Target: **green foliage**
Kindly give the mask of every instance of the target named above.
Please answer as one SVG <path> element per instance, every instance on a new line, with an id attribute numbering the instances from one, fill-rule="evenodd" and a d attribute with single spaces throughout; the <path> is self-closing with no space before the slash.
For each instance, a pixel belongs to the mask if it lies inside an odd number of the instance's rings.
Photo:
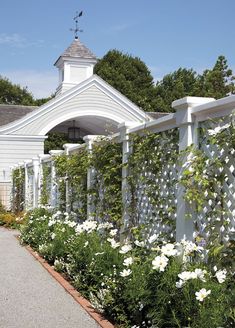
<path id="1" fill-rule="evenodd" d="M 9 212 L 4 212 L 6 213 L 0 213 L 0 226 L 4 226 L 10 228 L 16 229 L 20 227 L 20 225 L 24 223 L 24 216 L 23 212 L 17 214 L 17 215 L 13 213 Z"/>
<path id="2" fill-rule="evenodd" d="M 154 111 L 155 109 L 154 82 L 149 70 L 143 61 L 138 58 L 121 52 L 117 50 L 111 50 L 95 65 L 94 72 L 127 97 L 137 105 L 142 108 L 146 111 Z"/>
<path id="3" fill-rule="evenodd" d="M 181 155 L 186 161 L 180 182 L 185 188 L 185 199 L 190 205 L 191 212 L 189 214 L 193 218 L 199 218 L 194 222 L 199 239 L 204 239 L 210 246 L 211 256 L 217 258 L 218 262 L 222 263 L 229 267 L 234 269 L 234 243 L 231 228 L 231 210 L 228 205 L 229 199 L 231 192 L 228 192 L 227 183 L 229 186 L 231 173 L 229 169 L 230 165 L 229 163 L 234 161 L 235 130 L 234 123 L 234 113 L 230 117 L 217 120 L 215 122 L 211 121 L 210 124 L 216 128 L 208 129 L 208 122 L 204 124 L 199 132 L 199 140 L 201 141 L 198 149 L 192 146 L 188 148 Z M 225 124 L 226 120 L 230 123 Z M 230 255 L 224 256 L 225 253 Z"/>
<path id="4" fill-rule="evenodd" d="M 20 85 L 14 84 L 8 79 L 0 75 L 0 104 L 18 105 L 35 106 L 40 106 L 52 99 L 53 95 L 51 97 L 38 99 L 34 99 L 32 94 L 28 91 L 27 87 L 21 87 Z"/>
<path id="5" fill-rule="evenodd" d="M 201 76 L 199 76 L 198 82 L 196 88 L 196 94 L 200 96 L 207 97 L 212 97 L 216 99 L 222 98 L 232 93 L 235 91 L 234 86 L 234 80 L 235 78 L 231 69 L 228 68 L 227 59 L 223 56 L 219 56 L 212 70 L 208 70 L 210 69 L 205 70 Z"/>
<path id="6" fill-rule="evenodd" d="M 161 81 L 157 82 L 156 87 L 156 93 L 155 91 L 157 103 L 155 111 L 172 112 L 173 110 L 171 106 L 172 102 L 175 100 L 182 98 L 186 96 L 196 96 L 199 94 L 195 93 L 195 86 L 197 82 L 197 73 L 191 69 L 180 68 L 172 73 L 165 75 Z"/>
<path id="7" fill-rule="evenodd" d="M 54 157 L 54 161 L 56 170 L 57 181 L 60 201 L 60 205 L 61 209 L 66 209 L 66 196 L 65 192 L 66 184 L 67 183 L 69 190 L 69 197 L 67 200 L 67 207 L 71 211 L 73 211 L 77 213 L 79 219 L 83 220 L 86 216 L 87 210 L 87 172 L 89 165 L 88 153 L 85 147 L 79 149 L 77 153 L 70 155 L 66 155 L 64 154 Z"/>
<path id="8" fill-rule="evenodd" d="M 56 132 L 50 132 L 52 133 L 48 133 L 48 138 L 45 140 L 44 145 L 44 152 L 45 154 L 49 153 L 50 150 L 63 150 L 63 145 L 69 142 L 69 139 L 67 134 L 66 133 Z"/>
<path id="9" fill-rule="evenodd" d="M 170 112 L 174 111 L 171 106 L 173 101 L 187 96 L 210 97 L 217 99 L 224 97 L 234 92 L 234 77 L 231 69 L 228 68 L 227 59 L 223 56 L 219 56 L 212 70 L 207 69 L 201 74 L 197 74 L 194 70 L 181 68 L 172 73 L 168 74 L 160 81 L 156 85 L 156 104 L 155 111 L 161 111 Z"/>
<path id="10" fill-rule="evenodd" d="M 93 188 L 88 191 L 91 197 L 91 201 L 94 202 L 95 210 L 94 214 L 96 218 L 104 221 L 112 219 L 114 221 L 119 225 L 122 215 L 122 196 L 121 192 L 122 176 L 122 145 L 111 139 L 107 140 L 104 139 L 94 143 L 91 155 L 90 156 L 90 165 L 94 170 Z"/>
<path id="11" fill-rule="evenodd" d="M 138 244 L 136 239 L 119 245 L 118 236 L 111 223 L 99 224 L 94 221 L 88 220 L 78 225 L 71 216 L 59 212 L 51 213 L 44 209 L 38 209 L 28 213 L 26 222 L 21 231 L 21 239 L 23 243 L 28 243 L 53 265 L 57 271 L 62 272 L 83 295 L 89 298 L 93 305 L 107 317 L 120 327 L 130 328 L 135 325 L 141 327 L 155 327 L 163 328 L 190 327 L 194 328 L 209 327 L 213 328 L 222 327 L 228 328 L 234 325 L 234 314 L 232 308 L 234 297 L 234 287 L 231 272 L 224 272 L 224 277 L 220 280 L 222 272 L 215 271 L 210 267 L 219 266 L 214 257 L 207 256 L 210 266 L 205 261 L 204 254 L 201 247 L 192 242 L 183 241 L 179 244 L 163 244 L 156 241 L 152 243 L 146 240 Z M 204 288 L 208 294 L 199 299 L 197 294 Z M 182 274 L 187 277 L 183 279 Z"/>
<path id="12" fill-rule="evenodd" d="M 6 104 L 19 105 L 34 105 L 34 100 L 32 94 L 28 92 L 27 88 L 21 88 L 19 85 L 13 84 L 6 78 L 4 78 L 0 76 L 0 103 Z"/>
<path id="13" fill-rule="evenodd" d="M 50 197 L 50 193 L 51 175 L 50 177 L 51 171 L 51 165 L 50 161 L 48 164 L 47 162 L 42 164 L 42 177 L 41 192 L 40 201 L 41 205 L 49 205 Z"/>
<path id="14" fill-rule="evenodd" d="M 24 207 L 25 196 L 24 193 L 25 173 L 24 168 L 18 168 L 13 171 L 12 180 L 13 178 L 13 194 L 12 205 L 12 209 L 14 213 L 18 213 L 22 211 L 23 211 Z"/>
<path id="15" fill-rule="evenodd" d="M 175 221 L 174 216 L 176 212 L 175 195 L 175 190 L 177 181 L 175 164 L 178 159 L 178 148 L 177 144 L 178 136 L 178 131 L 176 129 L 162 133 L 149 133 L 145 131 L 144 135 L 131 135 L 132 152 L 128 160 L 128 183 L 130 187 L 131 199 L 129 205 L 129 212 L 130 218 L 129 227 L 135 228 L 141 224 L 141 218 L 143 211 L 142 199 L 148 199 L 148 208 L 151 208 L 152 213 L 147 212 L 145 216 L 145 223 L 152 225 L 157 222 L 163 226 L 168 227 L 168 229 L 162 232 L 162 238 L 165 232 L 169 239 L 169 234 L 175 230 Z M 168 189 L 168 193 L 163 193 L 164 189 Z M 157 232 L 160 233 L 160 227 Z"/>

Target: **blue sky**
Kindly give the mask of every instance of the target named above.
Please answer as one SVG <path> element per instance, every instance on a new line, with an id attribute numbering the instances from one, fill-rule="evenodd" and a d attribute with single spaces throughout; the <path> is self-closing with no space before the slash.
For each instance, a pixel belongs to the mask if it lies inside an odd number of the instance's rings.
<path id="1" fill-rule="evenodd" d="M 180 67 L 193 68 L 199 72 L 212 67 L 220 54 L 225 55 L 228 60 L 229 66 L 235 70 L 235 29 L 234 24 L 235 0 L 94 0 L 2 0 L 0 4 L 0 75 L 8 77 L 12 81 L 28 87 L 36 98 L 49 96 L 57 88 L 57 71 L 53 64 L 59 56 L 69 45 L 73 39 L 73 35 L 68 29 L 74 26 L 73 18 L 76 11 L 83 10 L 84 14 L 80 21 L 80 26 L 84 31 L 80 36 L 81 41 L 100 58 L 109 50 L 114 48 L 139 57 L 146 63 L 156 80 Z"/>

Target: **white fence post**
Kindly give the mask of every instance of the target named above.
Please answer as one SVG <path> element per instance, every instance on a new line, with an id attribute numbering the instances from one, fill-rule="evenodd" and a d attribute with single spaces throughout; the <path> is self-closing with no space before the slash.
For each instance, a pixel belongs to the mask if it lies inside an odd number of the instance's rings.
<path id="1" fill-rule="evenodd" d="M 195 123 L 195 118 L 192 114 L 191 111 L 193 107 L 210 102 L 213 98 L 190 97 L 187 97 L 177 100 L 172 103 L 172 107 L 176 110 L 176 123 L 179 128 L 179 151 L 183 151 L 189 146 L 197 143 L 197 127 Z M 194 220 L 192 210 L 189 204 L 184 200 L 185 191 L 184 187 L 178 182 L 177 195 L 177 209 L 176 232 L 176 240 L 179 241 L 184 238 L 188 240 L 193 240 L 194 224 Z M 182 165 L 179 170 L 179 180 L 181 176 L 183 171 L 183 166 L 187 159 L 185 155 L 182 162 Z M 188 215 L 191 214 L 191 216 Z"/>
<path id="2" fill-rule="evenodd" d="M 57 196 L 58 190 L 56 180 L 56 172 L 55 165 L 53 160 L 53 156 L 59 155 L 63 153 L 63 151 L 61 150 L 50 150 L 49 153 L 52 156 L 51 161 L 51 189 L 50 187 L 51 193 L 50 197 L 51 203 L 51 207 L 54 208 L 57 206 Z"/>
<path id="3" fill-rule="evenodd" d="M 128 231 L 130 220 L 129 208 L 130 202 L 130 198 L 131 196 L 127 178 L 128 178 L 129 173 L 128 164 L 128 160 L 130 155 L 132 151 L 131 145 L 130 136 L 127 130 L 135 125 L 128 122 L 123 122 L 118 126 L 120 134 L 120 139 L 122 143 L 122 165 L 123 163 L 122 172 L 122 199 L 123 209 L 122 220 L 121 235 L 125 235 L 126 232 L 128 235 Z"/>

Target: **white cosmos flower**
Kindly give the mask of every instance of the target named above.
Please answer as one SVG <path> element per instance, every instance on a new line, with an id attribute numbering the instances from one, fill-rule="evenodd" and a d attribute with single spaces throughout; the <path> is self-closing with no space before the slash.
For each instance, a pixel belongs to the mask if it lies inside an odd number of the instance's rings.
<path id="1" fill-rule="evenodd" d="M 120 271 L 120 276 L 125 277 L 129 276 L 132 272 L 130 269 L 124 269 L 121 273 Z"/>
<path id="2" fill-rule="evenodd" d="M 170 243 L 166 243 L 168 244 L 163 245 L 161 249 L 161 253 L 164 255 L 169 256 L 173 256 L 177 255 L 178 251 L 175 249 L 175 245 Z"/>
<path id="3" fill-rule="evenodd" d="M 130 244 L 126 244 L 122 246 L 119 252 L 119 253 L 124 254 L 128 252 L 132 249 L 132 246 Z"/>
<path id="4" fill-rule="evenodd" d="M 56 234 L 54 233 L 51 234 L 51 239 L 53 240 L 56 236 Z"/>
<path id="5" fill-rule="evenodd" d="M 220 270 L 215 273 L 215 275 L 219 283 L 223 283 L 226 279 L 227 270 L 225 268 L 224 270 Z"/>
<path id="6" fill-rule="evenodd" d="M 176 282 L 176 287 L 178 288 L 182 288 L 185 282 L 182 280 L 178 280 L 180 281 Z"/>
<path id="7" fill-rule="evenodd" d="M 226 124 L 222 126 L 215 127 L 214 129 L 209 129 L 208 132 L 209 135 L 216 135 L 225 129 L 228 129 L 226 128 L 230 127 L 230 123 Z"/>
<path id="8" fill-rule="evenodd" d="M 110 236 L 114 237 L 113 236 L 117 235 L 118 229 L 114 229 L 110 230 L 110 234 L 109 232 Z"/>
<path id="9" fill-rule="evenodd" d="M 188 271 L 185 271 L 179 274 L 178 275 L 179 278 L 185 282 L 186 281 L 191 279 L 195 279 L 197 277 L 196 274 L 192 275 L 192 272 Z"/>
<path id="10" fill-rule="evenodd" d="M 87 220 L 83 222 L 82 227 L 83 225 L 83 230 L 89 233 L 93 231 L 97 228 L 97 222 L 95 221 Z"/>
<path id="11" fill-rule="evenodd" d="M 155 270 L 159 270 L 160 272 L 164 272 L 166 266 L 167 266 L 169 259 L 164 255 L 159 256 L 155 257 L 156 258 L 152 261 L 153 269 Z"/>
<path id="12" fill-rule="evenodd" d="M 134 243 L 135 245 L 140 247 L 144 247 L 145 243 L 146 242 L 142 241 L 141 242 L 137 240 L 135 240 Z"/>
<path id="13" fill-rule="evenodd" d="M 194 273 L 196 274 L 197 278 L 198 278 L 202 281 L 205 282 L 206 281 L 205 278 L 205 274 L 208 272 L 205 270 L 203 270 L 199 268 L 200 269 L 195 269 Z"/>
<path id="14" fill-rule="evenodd" d="M 56 220 L 52 219 L 50 219 L 48 223 L 48 225 L 49 227 L 55 224 L 56 224 Z"/>
<path id="15" fill-rule="evenodd" d="M 107 241 L 111 243 L 111 247 L 114 249 L 120 246 L 120 243 L 115 241 L 115 239 L 113 238 L 108 238 Z"/>
<path id="16" fill-rule="evenodd" d="M 204 288 L 202 288 L 202 289 L 195 293 L 196 297 L 197 300 L 201 302 L 203 302 L 206 297 L 211 294 L 211 290 L 208 290 L 208 291 Z"/>
<path id="17" fill-rule="evenodd" d="M 131 257 L 124 259 L 123 265 L 128 267 L 129 266 L 132 264 L 133 264 L 133 258 Z"/>
<path id="18" fill-rule="evenodd" d="M 158 235 L 154 234 L 148 239 L 148 241 L 150 244 L 157 240 L 157 236 Z"/>

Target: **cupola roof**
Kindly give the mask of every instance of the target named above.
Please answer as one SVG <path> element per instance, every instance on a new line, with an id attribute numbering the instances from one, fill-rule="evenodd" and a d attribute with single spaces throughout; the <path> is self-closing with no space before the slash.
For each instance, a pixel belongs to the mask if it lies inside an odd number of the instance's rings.
<path id="1" fill-rule="evenodd" d="M 64 57 L 78 58 L 85 59 L 97 59 L 95 55 L 77 38 L 75 38 L 68 48 L 63 52 L 59 58 Z M 58 61 L 57 59 L 56 63 Z"/>

